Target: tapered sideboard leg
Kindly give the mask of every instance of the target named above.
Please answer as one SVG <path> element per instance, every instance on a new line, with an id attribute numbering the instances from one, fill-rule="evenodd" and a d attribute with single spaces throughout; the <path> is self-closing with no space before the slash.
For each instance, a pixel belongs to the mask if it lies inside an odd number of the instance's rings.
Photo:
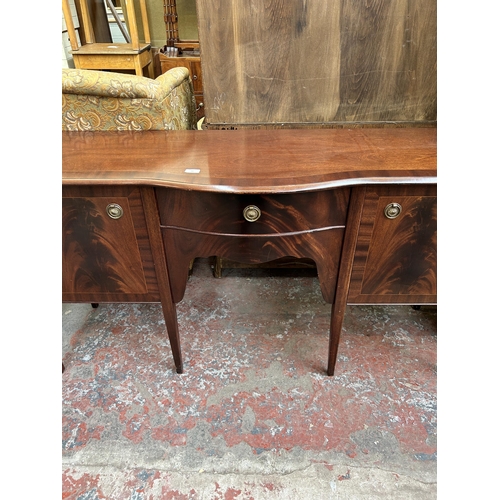
<path id="1" fill-rule="evenodd" d="M 331 312 L 329 343 L 327 375 L 333 377 L 336 362 L 339 344 L 347 301 L 349 289 L 349 285 L 353 262 L 354 255 L 365 193 L 365 187 L 354 187 L 351 192 L 343 245 L 339 269 L 336 291 Z"/>
<path id="2" fill-rule="evenodd" d="M 165 321 L 175 365 L 177 374 L 183 374 L 183 365 L 180 342 L 175 304 L 172 302 L 170 306 L 162 302 L 162 305 Z"/>
<path id="3" fill-rule="evenodd" d="M 335 304 L 333 304 L 332 309 L 330 327 L 329 346 L 328 359 L 327 376 L 333 376 L 337 358 L 338 348 L 343 321 L 343 318 L 345 310 L 345 303 L 343 308 L 335 309 Z"/>
<path id="4" fill-rule="evenodd" d="M 148 187 L 142 187 L 141 192 L 151 246 L 152 253 L 155 266 L 162 308 L 177 374 L 183 373 L 183 366 L 179 332 L 178 328 L 176 308 L 172 295 L 161 233 L 159 216 L 154 188 Z"/>

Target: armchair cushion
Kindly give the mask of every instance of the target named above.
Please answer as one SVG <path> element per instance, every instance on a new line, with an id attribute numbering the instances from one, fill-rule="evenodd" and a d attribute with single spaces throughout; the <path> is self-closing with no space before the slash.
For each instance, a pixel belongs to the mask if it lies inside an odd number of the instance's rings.
<path id="1" fill-rule="evenodd" d="M 192 84 L 188 69 L 177 66 L 154 80 L 141 76 L 92 70 L 62 69 L 62 129 L 71 131 L 92 130 L 141 130 L 196 129 L 196 107 Z"/>

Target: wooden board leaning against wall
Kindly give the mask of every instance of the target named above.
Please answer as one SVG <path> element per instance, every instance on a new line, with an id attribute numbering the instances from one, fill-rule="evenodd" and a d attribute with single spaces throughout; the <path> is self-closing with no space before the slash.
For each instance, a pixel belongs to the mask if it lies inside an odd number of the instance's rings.
<path id="1" fill-rule="evenodd" d="M 250 128 L 358 126 L 436 126 L 436 47 L 437 41 L 436 0 L 372 0 L 368 2 L 353 0 L 331 0 L 325 3 L 314 0 L 273 1 L 265 0 L 197 0 L 198 26 L 204 82 L 206 128 Z"/>

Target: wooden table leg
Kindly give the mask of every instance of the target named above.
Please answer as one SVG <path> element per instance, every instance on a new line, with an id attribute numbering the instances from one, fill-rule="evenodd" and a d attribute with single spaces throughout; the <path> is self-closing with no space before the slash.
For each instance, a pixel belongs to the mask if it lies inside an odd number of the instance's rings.
<path id="1" fill-rule="evenodd" d="M 160 298 L 175 365 L 177 373 L 183 373 L 183 366 L 179 332 L 178 329 L 176 308 L 172 296 L 170 281 L 167 268 L 165 255 L 163 249 L 163 244 L 154 188 L 150 187 L 142 187 L 141 193 L 147 224 L 151 247 L 157 278 L 160 294 Z"/>
<path id="2" fill-rule="evenodd" d="M 182 374 L 183 372 L 183 365 L 179 333 L 178 328 L 176 308 L 174 302 L 167 299 L 169 301 L 162 300 L 162 307 L 165 321 L 175 365 L 177 373 Z"/>

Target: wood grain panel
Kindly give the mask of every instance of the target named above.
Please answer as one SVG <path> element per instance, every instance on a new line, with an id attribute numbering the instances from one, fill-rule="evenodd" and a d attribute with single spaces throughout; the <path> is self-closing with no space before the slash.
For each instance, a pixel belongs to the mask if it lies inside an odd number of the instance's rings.
<path id="1" fill-rule="evenodd" d="M 342 40 L 340 82 L 341 105 L 334 121 L 400 121 L 404 122 L 436 120 L 436 0 L 400 0 L 388 2 L 384 0 L 371 0 L 366 2 L 344 1 L 342 12 Z"/>
<path id="2" fill-rule="evenodd" d="M 437 221 L 436 186 L 385 186 L 367 189 L 359 229 L 348 300 L 349 303 L 435 303 L 437 291 Z M 384 208 L 390 203 L 399 203 L 402 208 L 401 214 L 395 219 L 388 219 L 384 214 Z"/>
<path id="3" fill-rule="evenodd" d="M 331 0 L 323 2 L 316 0 L 198 0 L 197 7 L 206 110 L 206 128 L 249 124 L 274 127 L 278 124 L 396 123 L 435 122 L 437 86 L 436 68 L 437 26 L 437 0 Z"/>
<path id="4" fill-rule="evenodd" d="M 340 31 L 340 3 L 303 0 L 223 0 L 205 0 L 197 2 L 197 8 L 207 121 L 211 123 L 278 122 L 323 121 L 325 116 L 335 117 L 339 103 Z"/>
<path id="5" fill-rule="evenodd" d="M 172 227 L 185 228 L 207 232 L 241 235 L 246 234 L 267 234 L 305 231 L 334 226 L 344 226 L 346 215 L 350 188 L 341 188 L 333 190 L 305 193 L 267 195 L 242 195 L 188 191 L 158 188 L 156 192 L 162 225 Z M 256 205 L 261 211 L 261 216 L 257 221 L 249 222 L 244 219 L 243 213 L 245 206 Z"/>
<path id="6" fill-rule="evenodd" d="M 63 301 L 76 302 L 126 302 L 159 301 L 158 289 L 141 200 L 139 187 L 121 187 L 105 188 L 99 187 L 63 187 L 63 217 L 62 221 L 63 239 Z M 110 203 L 117 203 L 124 209 L 124 215 L 119 219 L 111 219 L 106 212 L 106 206 Z"/>

